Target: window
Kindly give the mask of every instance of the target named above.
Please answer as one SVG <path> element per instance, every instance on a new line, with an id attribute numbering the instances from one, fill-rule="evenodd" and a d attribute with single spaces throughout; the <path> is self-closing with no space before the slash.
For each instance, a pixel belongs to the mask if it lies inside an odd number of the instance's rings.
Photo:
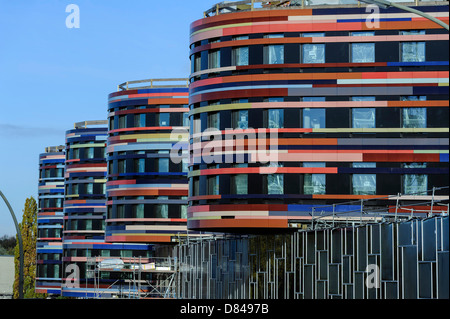
<path id="1" fill-rule="evenodd" d="M 144 173 L 145 171 L 145 159 L 143 158 L 139 158 L 141 159 L 134 159 L 134 172 L 139 173 Z"/>
<path id="2" fill-rule="evenodd" d="M 124 218 L 124 205 L 120 204 L 121 205 L 117 205 L 117 218 Z"/>
<path id="3" fill-rule="evenodd" d="M 375 43 L 366 43 L 361 42 L 357 43 L 351 43 L 351 61 L 355 63 L 366 63 L 375 62 Z M 354 36 L 373 36 L 375 32 L 352 32 L 351 35 Z"/>
<path id="4" fill-rule="evenodd" d="M 269 174 L 271 175 L 267 175 L 267 194 L 284 194 L 284 174 Z"/>
<path id="5" fill-rule="evenodd" d="M 158 158 L 157 161 L 157 171 L 161 173 L 162 172 L 169 172 L 169 158 Z"/>
<path id="6" fill-rule="evenodd" d="M 201 57 L 200 53 L 197 53 L 191 56 L 191 69 L 192 73 L 197 72 L 201 70 Z"/>
<path id="7" fill-rule="evenodd" d="M 92 227 L 92 219 L 86 219 L 85 221 L 86 225 L 85 223 L 85 228 L 86 230 L 90 230 L 94 229 Z"/>
<path id="8" fill-rule="evenodd" d="M 134 116 L 134 127 L 144 127 L 146 126 L 145 122 L 146 122 L 145 118 L 145 114 L 137 114 L 135 115 Z"/>
<path id="9" fill-rule="evenodd" d="M 353 174 L 352 179 L 353 194 L 358 195 L 376 195 L 376 174 Z M 353 163 L 353 168 L 376 168 L 376 163 L 361 162 L 363 163 Z"/>
<path id="10" fill-rule="evenodd" d="M 326 188 L 326 175 L 324 174 L 304 174 L 304 184 L 303 188 L 304 194 L 325 194 Z M 325 167 L 325 163 L 321 162 L 304 162 L 302 167 Z"/>
<path id="11" fill-rule="evenodd" d="M 424 174 L 404 174 L 403 177 L 403 192 L 404 194 L 427 195 L 428 183 L 428 175 Z M 408 163 L 403 165 L 404 168 L 409 168 L 413 169 L 422 168 L 426 168 L 426 163 Z"/>
<path id="12" fill-rule="evenodd" d="M 188 127 L 189 127 L 189 113 L 183 113 L 183 126 Z"/>
<path id="13" fill-rule="evenodd" d="M 306 37 L 324 37 L 325 35 L 325 33 L 321 32 L 312 32 L 310 33 L 303 33 L 303 35 L 301 36 Z"/>
<path id="14" fill-rule="evenodd" d="M 86 158 L 89 159 L 93 159 L 94 157 L 94 148 L 92 147 L 90 147 L 86 149 Z"/>
<path id="15" fill-rule="evenodd" d="M 133 212 L 134 218 L 144 218 L 144 204 L 137 204 L 133 205 Z"/>
<path id="16" fill-rule="evenodd" d="M 120 250 L 120 257 L 126 258 L 127 257 L 133 257 L 133 251 L 131 250 Z"/>
<path id="17" fill-rule="evenodd" d="M 198 196 L 199 194 L 199 179 L 198 177 L 194 177 L 193 179 L 192 192 L 194 196 Z"/>
<path id="18" fill-rule="evenodd" d="M 242 99 L 232 99 L 231 103 L 234 104 L 244 103 L 248 103 L 248 99 L 244 99 L 240 98 Z"/>
<path id="19" fill-rule="evenodd" d="M 231 178 L 231 185 L 232 189 L 231 190 L 232 194 L 248 194 L 248 175 L 246 174 L 236 174 L 238 175 L 233 175 Z"/>
<path id="20" fill-rule="evenodd" d="M 368 63 L 375 62 L 375 48 L 374 43 L 352 43 L 351 53 L 352 57 L 352 59 L 351 59 L 353 63 Z"/>
<path id="21" fill-rule="evenodd" d="M 243 47 L 236 47 L 232 49 L 232 65 L 235 66 L 245 66 L 249 64 L 249 49 L 248 45 Z"/>
<path id="22" fill-rule="evenodd" d="M 404 31 L 400 31 L 400 34 L 403 35 L 414 35 L 421 34 L 421 35 L 425 34 L 425 30 L 406 30 Z"/>
<path id="23" fill-rule="evenodd" d="M 201 133 L 201 122 L 199 114 L 197 114 L 193 116 L 193 121 L 190 122 L 191 130 L 193 134 L 200 133 Z"/>
<path id="24" fill-rule="evenodd" d="M 427 126 L 427 109 L 425 108 L 404 108 L 403 111 L 403 127 L 406 128 L 426 128 Z"/>
<path id="25" fill-rule="evenodd" d="M 180 218 L 185 219 L 187 219 L 187 207 L 188 209 L 187 205 L 181 205 L 180 208 Z"/>
<path id="26" fill-rule="evenodd" d="M 325 63 L 325 44 L 303 44 L 302 47 L 302 62 L 305 63 Z"/>
<path id="27" fill-rule="evenodd" d="M 219 68 L 220 66 L 220 50 L 211 50 L 209 53 L 208 64 L 208 68 L 210 69 Z"/>
<path id="28" fill-rule="evenodd" d="M 159 126 L 170 126 L 170 113 L 159 113 Z"/>
<path id="29" fill-rule="evenodd" d="M 79 148 L 74 148 L 76 149 L 70 149 L 73 150 L 72 154 L 72 156 L 73 154 L 72 159 L 79 159 L 80 157 L 80 152 Z"/>
<path id="30" fill-rule="evenodd" d="M 353 101 L 375 101 L 375 97 L 373 96 L 355 96 L 350 99 Z"/>
<path id="31" fill-rule="evenodd" d="M 424 62 L 425 60 L 425 42 L 404 42 L 402 43 L 401 44 L 401 52 L 402 62 Z"/>
<path id="32" fill-rule="evenodd" d="M 186 172 L 186 174 L 189 170 L 189 160 L 188 155 L 184 155 L 183 153 L 182 162 L 182 172 Z"/>
<path id="33" fill-rule="evenodd" d="M 213 128 L 220 129 L 220 119 L 218 111 L 213 113 L 209 113 L 208 116 L 208 128 Z"/>
<path id="34" fill-rule="evenodd" d="M 245 40 L 249 39 L 249 36 L 247 35 L 239 35 L 237 36 L 233 36 L 232 38 L 233 42 L 235 40 Z"/>
<path id="35" fill-rule="evenodd" d="M 242 129 L 248 129 L 248 110 L 240 110 L 236 111 L 233 111 L 232 114 L 232 126 L 233 128 Z"/>
<path id="36" fill-rule="evenodd" d="M 126 160 L 122 159 L 120 160 L 118 160 L 118 172 L 119 174 L 124 173 L 126 173 Z"/>
<path id="37" fill-rule="evenodd" d="M 93 185 L 92 183 L 88 183 L 87 185 L 86 183 L 86 194 L 93 194 Z"/>
<path id="38" fill-rule="evenodd" d="M 266 34 L 265 33 L 264 38 L 283 38 L 284 36 L 284 34 L 282 33 L 273 33 L 269 34 Z"/>
<path id="39" fill-rule="evenodd" d="M 208 195 L 219 195 L 219 177 L 218 175 L 216 176 L 208 176 L 207 179 Z"/>
<path id="40" fill-rule="evenodd" d="M 78 195 L 79 193 L 79 185 L 77 184 L 72 184 L 72 194 L 74 195 Z"/>
<path id="41" fill-rule="evenodd" d="M 356 108 L 352 109 L 352 127 L 355 128 L 375 128 L 375 108 Z"/>
<path id="42" fill-rule="evenodd" d="M 268 45 L 264 47 L 264 64 L 283 64 L 284 62 L 284 45 Z"/>
<path id="43" fill-rule="evenodd" d="M 124 115 L 120 115 L 119 118 L 119 129 L 127 127 L 126 126 L 126 116 Z"/>
<path id="44" fill-rule="evenodd" d="M 268 112 L 268 123 L 267 127 L 270 128 L 283 128 L 284 126 L 284 110 L 282 109 L 269 109 Z"/>
<path id="45" fill-rule="evenodd" d="M 168 205 L 166 204 L 157 204 L 155 205 L 154 206 L 154 217 L 157 218 L 168 218 Z M 164 198 L 164 196 L 159 196 L 158 199 L 168 199 L 166 198 L 168 197 Z"/>
<path id="46" fill-rule="evenodd" d="M 401 45 L 401 50 L 402 62 L 421 62 L 425 61 L 425 42 L 402 42 Z M 420 34 L 421 35 L 425 34 L 425 30 L 408 30 L 406 31 L 401 31 L 400 34 L 403 35 L 416 35 Z"/>
<path id="47" fill-rule="evenodd" d="M 325 128 L 325 109 L 321 108 L 307 108 L 303 109 L 303 128 Z"/>

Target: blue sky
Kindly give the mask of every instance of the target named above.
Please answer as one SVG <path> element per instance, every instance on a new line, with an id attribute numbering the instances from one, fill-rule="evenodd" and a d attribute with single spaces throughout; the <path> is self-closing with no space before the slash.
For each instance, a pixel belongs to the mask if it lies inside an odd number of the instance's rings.
<path id="1" fill-rule="evenodd" d="M 131 80 L 167 77 L 189 77 L 189 24 L 195 20 L 202 18 L 204 12 L 217 1 L 197 0 L 174 0 L 170 1 L 138 0 L 121 1 L 115 0 L 73 0 L 69 1 L 55 0 L 0 0 L 0 188 L 9 200 L 20 223 L 26 198 L 32 196 L 37 200 L 38 178 L 38 158 L 47 146 L 62 145 L 65 141 L 65 131 L 72 128 L 74 122 L 106 119 L 107 95 L 116 90 L 118 84 Z M 14 224 L 5 204 L 0 201 L 0 235 L 15 235 Z M 66 6 L 72 3 L 78 5 L 80 12 L 80 28 L 66 28 L 66 19 L 69 14 L 65 12 Z"/>

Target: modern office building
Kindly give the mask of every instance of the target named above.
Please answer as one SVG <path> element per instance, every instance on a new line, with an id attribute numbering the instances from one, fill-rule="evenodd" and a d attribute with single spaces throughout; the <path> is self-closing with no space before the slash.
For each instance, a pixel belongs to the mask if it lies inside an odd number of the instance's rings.
<path id="1" fill-rule="evenodd" d="M 107 156 L 109 168 L 108 181 L 106 185 L 108 214 L 106 222 L 106 241 L 111 242 L 136 243 L 149 243 L 162 245 L 174 243 L 178 237 L 185 237 L 187 233 L 186 221 L 188 188 L 187 173 L 188 154 L 187 150 L 188 140 L 188 90 L 187 79 L 151 79 L 153 80 L 131 81 L 118 86 L 118 91 L 110 94 L 108 102 L 108 119 L 109 123 Z M 179 149 L 177 159 L 171 158 L 170 150 L 176 145 Z"/>
<path id="2" fill-rule="evenodd" d="M 87 121 L 74 124 L 74 129 L 66 131 L 65 191 L 63 244 L 64 254 L 63 261 L 64 273 L 63 277 L 66 281 L 66 269 L 71 269 L 70 265 L 76 265 L 81 287 L 86 288 L 86 268 L 87 258 L 101 255 L 101 248 L 96 247 L 104 242 L 104 219 L 106 211 L 105 192 L 106 175 L 107 167 L 105 155 L 107 132 L 106 121 Z M 67 287 L 63 284 L 62 296 L 77 296 L 78 291 L 73 291 L 73 286 Z"/>
<path id="3" fill-rule="evenodd" d="M 65 146 L 54 146 L 45 148 L 45 153 L 39 154 L 39 174 L 37 228 L 36 257 L 36 293 L 61 294 L 62 248 L 62 236 L 64 213 L 63 215 L 64 190 Z"/>
<path id="4" fill-rule="evenodd" d="M 365 200 L 391 196 L 391 200 L 370 201 L 371 205 L 378 208 L 396 204 L 393 196 L 400 194 L 402 204 L 432 199 L 430 189 L 448 185 L 449 90 L 448 81 L 448 31 L 430 20 L 395 8 L 379 9 L 379 16 L 356 1 L 334 5 L 322 0 L 305 2 L 293 1 L 220 3 L 204 13 L 204 18 L 191 23 L 190 44 L 191 69 L 189 96 L 190 117 L 192 128 L 190 143 L 192 163 L 189 172 L 189 190 L 188 229 L 216 231 L 250 231 L 296 227 L 309 220 L 314 211 L 331 210 L 333 204 L 352 202 L 341 206 L 342 211 L 367 210 Z M 448 24 L 448 2 L 417 1 L 407 4 Z M 449 195 L 447 189 L 434 192 L 434 196 Z"/>
<path id="5" fill-rule="evenodd" d="M 109 95 L 107 120 L 75 123 L 75 128 L 66 132 L 66 148 L 47 149 L 40 162 L 37 292 L 58 293 L 67 297 L 90 298 L 404 298 L 447 298 L 448 290 L 448 241 L 444 235 L 448 233 L 449 91 L 448 31 L 432 21 L 392 7 L 367 10 L 367 5 L 351 0 L 224 1 L 204 12 L 203 18 L 191 23 L 190 46 L 191 76 L 187 79 L 155 79 L 125 82 Z M 448 23 L 448 1 L 415 1 L 406 4 Z M 379 266 L 381 288 L 375 292 L 364 286 L 368 264 Z"/>
<path id="6" fill-rule="evenodd" d="M 88 121 L 75 123 L 75 128 L 66 132 L 65 191 L 64 214 L 63 249 L 63 272 L 62 295 L 69 297 L 94 297 L 101 291 L 111 287 L 109 293 L 118 292 L 123 284 L 123 279 L 117 274 L 103 273 L 101 278 L 95 278 L 96 271 L 99 263 L 107 259 L 116 258 L 141 257 L 146 258 L 153 252 L 149 245 L 126 245 L 119 243 L 105 243 L 106 195 L 106 186 L 107 164 L 106 160 L 107 126 L 107 120 L 103 121 Z"/>

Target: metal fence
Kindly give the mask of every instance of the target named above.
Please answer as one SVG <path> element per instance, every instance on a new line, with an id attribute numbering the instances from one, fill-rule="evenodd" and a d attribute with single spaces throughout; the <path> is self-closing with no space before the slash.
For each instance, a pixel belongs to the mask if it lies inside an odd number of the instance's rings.
<path id="1" fill-rule="evenodd" d="M 376 223 L 357 224 L 347 227 L 335 228 L 331 227 L 287 234 L 236 236 L 218 236 L 182 243 L 176 248 L 180 263 L 177 298 L 209 298 L 213 299 L 224 298 L 254 299 L 263 298 L 296 299 L 319 299 L 323 298 L 344 299 L 414 299 L 427 298 L 436 299 L 449 298 L 449 216 L 442 215 L 428 218 Z"/>

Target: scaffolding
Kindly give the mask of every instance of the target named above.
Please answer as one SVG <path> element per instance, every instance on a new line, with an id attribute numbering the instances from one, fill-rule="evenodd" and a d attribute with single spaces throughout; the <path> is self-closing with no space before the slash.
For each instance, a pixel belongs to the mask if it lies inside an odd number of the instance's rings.
<path id="1" fill-rule="evenodd" d="M 427 218 L 435 216 L 448 216 L 450 210 L 449 205 L 449 197 L 447 194 L 443 195 L 436 195 L 436 192 L 448 192 L 449 186 L 443 187 L 434 187 L 430 190 L 409 194 L 401 194 L 379 197 L 374 197 L 367 199 L 360 199 L 356 201 L 345 202 L 336 204 L 320 206 L 315 206 L 311 208 L 310 221 L 306 228 L 311 230 L 325 228 L 343 227 L 351 225 L 361 225 L 371 223 L 406 221 L 415 218 Z M 351 205 L 358 206 L 358 209 L 348 210 L 338 212 L 336 208 L 342 205 L 343 206 Z M 290 221 L 290 227 L 296 227 L 296 220 Z M 377 201 L 381 202 L 381 205 L 375 205 Z"/>
<path id="2" fill-rule="evenodd" d="M 88 282 L 93 283 L 94 295 L 93 299 L 115 298 L 138 299 L 155 299 L 159 298 L 172 299 L 176 298 L 176 279 L 178 274 L 177 257 L 152 257 L 148 258 L 138 257 L 121 258 L 107 257 L 88 257 L 86 266 Z"/>

